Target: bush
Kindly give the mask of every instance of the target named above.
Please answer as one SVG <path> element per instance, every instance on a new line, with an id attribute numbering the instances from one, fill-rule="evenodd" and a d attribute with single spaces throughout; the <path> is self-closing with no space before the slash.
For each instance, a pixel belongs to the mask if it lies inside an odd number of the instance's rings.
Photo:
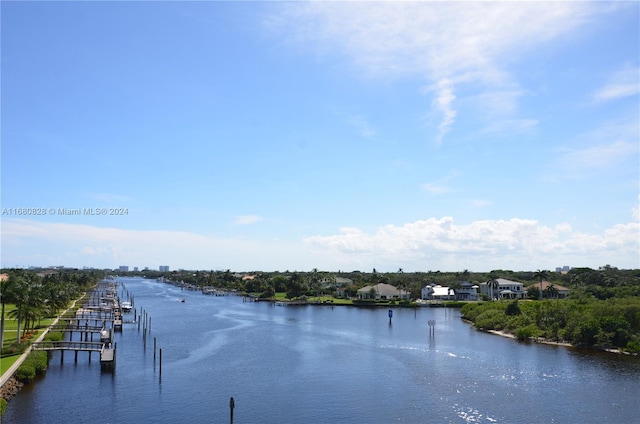
<path id="1" fill-rule="evenodd" d="M 515 301 L 509 303 L 506 308 L 505 310 L 505 314 L 511 316 L 516 315 L 520 315 L 521 311 L 517 300 L 513 300 Z"/>
<path id="2" fill-rule="evenodd" d="M 506 317 L 503 311 L 495 309 L 491 309 L 484 312 L 478 316 L 475 322 L 476 327 L 481 329 L 490 330 L 501 330 L 505 327 Z"/>
<path id="3" fill-rule="evenodd" d="M 7 403 L 5 399 L 1 398 L 0 399 L 0 416 L 4 415 L 4 414 L 6 407 Z"/>
<path id="4" fill-rule="evenodd" d="M 515 334 L 518 340 L 523 341 L 530 339 L 532 337 L 536 336 L 538 332 L 538 330 L 535 324 L 531 324 L 524 327 L 520 327 L 516 329 L 516 334 Z"/>
<path id="5" fill-rule="evenodd" d="M 48 332 L 44 340 L 51 341 L 62 341 L 64 338 L 64 334 L 61 332 Z"/>
<path id="6" fill-rule="evenodd" d="M 35 376 L 43 374 L 46 371 L 48 360 L 47 352 L 43 351 L 32 351 L 27 357 L 23 363 L 17 370 L 15 375 L 18 380 L 25 383 L 32 381 Z"/>
<path id="7" fill-rule="evenodd" d="M 1 356 L 3 357 L 8 356 L 12 356 L 20 354 L 24 352 L 29 345 L 28 343 L 14 343 L 9 346 L 3 349 L 2 348 L 2 352 Z"/>
<path id="8" fill-rule="evenodd" d="M 24 363 L 30 363 L 34 368 L 36 375 L 44 374 L 47 368 L 48 362 L 48 356 L 46 351 L 32 351 L 26 358 Z"/>
<path id="9" fill-rule="evenodd" d="M 36 371 L 33 365 L 29 363 L 25 362 L 18 368 L 15 375 L 18 380 L 22 382 L 27 383 L 31 381 L 35 378 Z"/>
<path id="10" fill-rule="evenodd" d="M 633 353 L 640 353 L 640 340 L 633 340 L 628 342 L 626 347 L 625 350 L 626 350 Z"/>

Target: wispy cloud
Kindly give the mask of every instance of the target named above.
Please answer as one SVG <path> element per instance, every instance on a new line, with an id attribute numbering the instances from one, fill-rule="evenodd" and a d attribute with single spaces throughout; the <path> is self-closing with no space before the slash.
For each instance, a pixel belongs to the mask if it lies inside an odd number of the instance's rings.
<path id="1" fill-rule="evenodd" d="M 308 254 L 303 246 L 280 240 L 276 243 L 266 243 L 262 241 L 234 238 L 218 238 L 185 231 L 150 231 L 118 229 L 75 224 L 43 222 L 19 219 L 7 219 L 2 221 L 2 242 L 1 261 L 3 267 L 38 265 L 43 266 L 53 265 L 80 266 L 90 264 L 97 267 L 114 268 L 120 265 L 125 265 L 154 268 L 162 264 L 189 269 L 203 269 L 228 268 L 250 271 L 244 267 L 250 264 L 257 270 L 272 270 L 278 265 L 289 268 L 307 265 L 305 258 Z"/>
<path id="2" fill-rule="evenodd" d="M 243 216 L 239 216 L 235 217 L 235 223 L 241 225 L 250 225 L 255 224 L 264 220 L 264 218 L 258 215 L 241 215 Z"/>
<path id="3" fill-rule="evenodd" d="M 423 184 L 422 188 L 427 192 L 434 195 L 443 194 L 451 191 L 451 189 L 447 186 L 443 184 L 437 183 L 431 182 L 433 183 L 427 183 Z"/>
<path id="4" fill-rule="evenodd" d="M 622 159 L 635 154 L 638 152 L 638 145 L 625 141 L 615 141 L 611 143 L 593 146 L 578 150 L 572 150 L 565 153 L 564 158 L 567 167 L 586 169 L 598 169 L 609 168 L 618 162 Z"/>
<path id="5" fill-rule="evenodd" d="M 436 98 L 434 101 L 435 106 L 442 113 L 442 119 L 438 127 L 438 133 L 436 137 L 436 143 L 440 145 L 445 135 L 453 124 L 457 113 L 453 108 L 452 104 L 455 99 L 455 96 L 453 92 L 453 86 L 450 79 L 446 78 L 438 81 L 436 91 Z"/>
<path id="6" fill-rule="evenodd" d="M 621 98 L 633 96 L 640 94 L 640 68 L 636 67 L 626 66 L 625 67 L 615 72 L 604 86 L 594 93 L 593 98 L 595 102 L 603 102 L 615 100 Z"/>
<path id="7" fill-rule="evenodd" d="M 458 171 L 454 170 L 448 175 L 442 177 L 435 181 L 428 182 L 423 184 L 422 187 L 423 190 L 431 194 L 436 195 L 447 193 L 452 191 L 452 189 L 448 183 L 449 182 L 456 179 L 459 175 Z"/>
<path id="8" fill-rule="evenodd" d="M 578 137 L 573 143 L 576 146 L 565 146 L 559 149 L 556 160 L 551 163 L 547 178 L 553 180 L 560 178 L 566 178 L 577 179 L 586 177 L 595 173 L 610 170 L 627 161 L 633 160 L 632 165 L 637 167 L 638 154 L 640 150 L 638 135 L 638 117 L 632 117 L 626 122 L 614 122 L 606 123 L 595 129 Z"/>
<path id="9" fill-rule="evenodd" d="M 358 133 L 363 137 L 368 139 L 373 137 L 377 134 L 373 127 L 365 117 L 361 116 L 354 116 L 349 120 L 351 124 L 355 127 Z"/>
<path id="10" fill-rule="evenodd" d="M 482 199 L 472 199 L 471 198 L 470 203 L 473 207 L 484 207 L 489 205 L 493 203 L 492 202 L 488 200 Z"/>
<path id="11" fill-rule="evenodd" d="M 347 55 L 357 67 L 370 77 L 416 75 L 424 79 L 434 97 L 431 108 L 441 115 L 437 128 L 436 142 L 440 143 L 454 124 L 457 112 L 454 106 L 456 86 L 473 81 L 485 83 L 488 93 L 497 92 L 496 97 L 514 102 L 518 95 L 511 77 L 501 66 L 505 59 L 512 61 L 528 49 L 553 40 L 584 25 L 594 15 L 608 9 L 588 2 L 464 2 L 305 2 L 283 5 L 279 15 L 267 18 L 270 27 L 286 32 L 287 40 L 294 39 L 308 46 L 310 40 L 317 50 L 325 53 L 337 47 L 337 51 Z M 514 109 L 512 104 L 501 108 Z"/>

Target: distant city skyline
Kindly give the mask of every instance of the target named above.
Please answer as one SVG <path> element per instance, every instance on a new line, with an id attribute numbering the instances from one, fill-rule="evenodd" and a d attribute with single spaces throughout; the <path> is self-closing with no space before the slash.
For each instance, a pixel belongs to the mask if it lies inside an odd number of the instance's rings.
<path id="1" fill-rule="evenodd" d="M 2 108 L 0 260 L 2 267 L 67 264 L 76 267 L 114 268 L 124 264 L 147 264 L 153 269 L 171 263 L 171 269 L 296 270 L 463 271 L 554 269 L 558 266 L 640 268 L 640 8 L 633 2 L 2 2 L 1 24 Z"/>

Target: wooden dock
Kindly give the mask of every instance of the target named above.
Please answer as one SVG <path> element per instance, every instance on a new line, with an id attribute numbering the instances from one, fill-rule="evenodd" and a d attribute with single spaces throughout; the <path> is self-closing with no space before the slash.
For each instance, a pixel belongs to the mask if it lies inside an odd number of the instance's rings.
<path id="1" fill-rule="evenodd" d="M 77 362 L 79 352 L 88 352 L 90 363 L 92 353 L 99 353 L 102 369 L 114 371 L 116 359 L 116 345 L 113 341 L 113 332 L 122 330 L 123 322 L 122 311 L 115 284 L 104 280 L 97 290 L 90 295 L 88 302 L 76 311 L 74 317 L 60 320 L 47 330 L 61 332 L 69 335 L 69 340 L 55 341 L 40 341 L 32 344 L 31 349 L 43 351 L 61 351 L 61 362 L 64 362 L 64 352 L 73 351 Z M 74 333 L 80 333 L 80 341 L 73 341 Z M 99 334 L 99 340 L 93 341 L 93 334 Z"/>
<path id="2" fill-rule="evenodd" d="M 100 352 L 100 357 L 101 367 L 104 369 L 113 370 L 115 366 L 116 354 L 116 345 L 112 345 L 109 343 L 78 341 L 40 341 L 32 344 L 31 349 L 33 350 L 48 351 L 61 351 L 61 363 L 64 359 L 64 351 L 73 351 L 77 362 L 78 352 L 89 352 L 89 361 L 91 361 L 91 352 Z"/>
<path id="3" fill-rule="evenodd" d="M 54 350 L 69 351 L 101 352 L 105 344 L 100 342 L 72 341 L 42 341 L 40 342 L 36 342 L 32 344 L 32 350 L 56 351 Z"/>

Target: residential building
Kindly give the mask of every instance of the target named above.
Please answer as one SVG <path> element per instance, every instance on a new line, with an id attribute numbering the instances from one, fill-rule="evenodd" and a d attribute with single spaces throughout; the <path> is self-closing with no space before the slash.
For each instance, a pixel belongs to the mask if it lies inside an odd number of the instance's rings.
<path id="1" fill-rule="evenodd" d="M 540 290 L 542 286 L 542 298 L 545 299 L 553 298 L 554 299 L 558 298 L 560 299 L 565 298 L 570 294 L 570 289 L 566 288 L 566 287 L 551 283 L 547 281 L 543 281 L 542 283 L 539 282 L 531 284 L 530 287 L 534 287 Z M 554 289 L 549 290 L 550 285 Z"/>
<path id="2" fill-rule="evenodd" d="M 129 267 L 127 266 L 119 266 L 119 269 L 117 269 L 121 272 L 127 272 L 129 271 Z"/>
<path id="3" fill-rule="evenodd" d="M 490 281 L 484 282 L 479 285 L 481 294 L 489 296 L 489 298 L 498 299 L 519 299 L 526 298 L 527 294 L 522 283 L 512 281 L 500 278 L 494 280 L 498 282 L 497 287 L 493 287 L 490 283 Z"/>
<path id="4" fill-rule="evenodd" d="M 426 300 L 456 300 L 456 294 L 455 290 L 449 287 L 444 287 L 439 285 L 431 284 L 422 288 L 421 293 L 421 299 Z"/>
<path id="5" fill-rule="evenodd" d="M 398 289 L 394 286 L 384 283 L 380 283 L 372 286 L 369 285 L 357 290 L 358 298 L 362 300 L 368 299 L 385 300 L 397 300 L 410 299 L 410 292 Z"/>
<path id="6" fill-rule="evenodd" d="M 479 299 L 478 290 L 479 286 L 467 281 L 460 282 L 461 287 L 455 290 L 456 296 L 456 300 L 469 301 L 474 301 Z"/>
<path id="7" fill-rule="evenodd" d="M 161 266 L 159 266 L 159 271 L 162 272 L 169 272 L 169 266 L 163 265 Z"/>

